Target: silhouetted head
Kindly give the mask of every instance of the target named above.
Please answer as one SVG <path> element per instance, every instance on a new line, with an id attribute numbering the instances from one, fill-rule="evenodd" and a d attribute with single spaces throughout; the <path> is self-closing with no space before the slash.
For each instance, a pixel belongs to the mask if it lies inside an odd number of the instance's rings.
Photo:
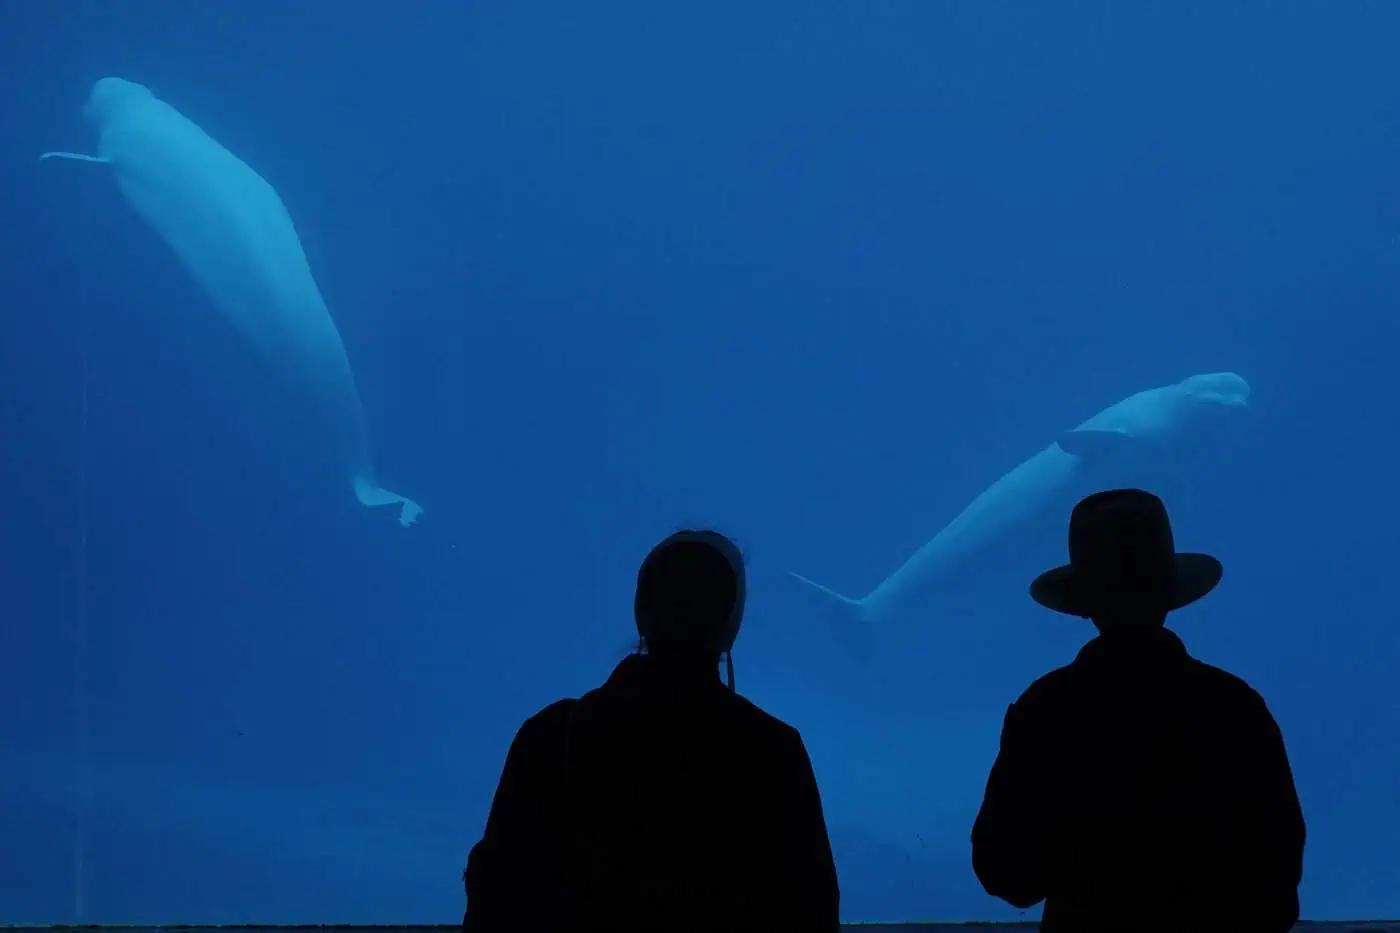
<path id="1" fill-rule="evenodd" d="M 729 539 L 715 532 L 685 530 L 672 535 L 656 546 L 644 560 L 638 574 L 634 608 L 637 627 L 649 654 L 669 659 L 713 663 L 733 646 L 741 622 L 746 596 L 745 573 L 741 553 Z"/>
<path id="2" fill-rule="evenodd" d="M 1058 612 L 1089 618 L 1102 630 L 1121 627 L 1142 627 L 1163 625 L 1167 614 L 1205 596 L 1219 581 L 1223 572 L 1219 561 L 1205 554 L 1177 553 L 1167 512 L 1160 498 L 1142 490 L 1122 489 L 1097 493 L 1082 500 L 1073 510 L 1069 530 L 1069 564 L 1043 573 L 1031 585 L 1031 596 L 1039 603 Z"/>

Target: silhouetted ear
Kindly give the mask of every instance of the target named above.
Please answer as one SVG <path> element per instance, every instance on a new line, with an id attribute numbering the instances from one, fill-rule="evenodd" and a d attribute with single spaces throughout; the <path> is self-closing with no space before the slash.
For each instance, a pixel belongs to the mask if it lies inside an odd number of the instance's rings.
<path id="1" fill-rule="evenodd" d="M 1059 447 L 1066 452 L 1081 458 L 1097 461 L 1107 461 L 1118 460 L 1140 454 L 1144 445 L 1137 439 L 1123 431 L 1085 430 L 1075 430 L 1062 433 L 1057 441 Z"/>

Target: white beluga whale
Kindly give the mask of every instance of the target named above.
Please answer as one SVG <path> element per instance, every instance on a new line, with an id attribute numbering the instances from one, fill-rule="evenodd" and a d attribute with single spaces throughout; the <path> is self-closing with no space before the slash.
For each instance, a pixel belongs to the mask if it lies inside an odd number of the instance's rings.
<path id="1" fill-rule="evenodd" d="M 414 501 L 381 487 L 376 479 L 359 397 L 344 345 L 315 282 L 290 215 L 274 188 L 240 159 L 143 85 L 107 76 L 94 83 L 84 113 L 100 133 L 96 156 L 67 152 L 43 152 L 40 159 L 63 158 L 108 165 L 123 196 L 142 219 L 160 235 L 235 329 L 307 396 L 345 468 L 348 483 L 362 506 L 397 506 L 401 525 L 411 525 L 423 510 Z"/>
<path id="2" fill-rule="evenodd" d="M 1251 391 L 1246 380 L 1232 371 L 1194 375 L 1174 384 L 1140 391 L 1099 412 L 1011 470 L 974 498 L 956 517 L 865 596 L 852 599 L 797 573 L 791 575 L 829 596 L 846 615 L 862 622 L 875 623 L 911 610 L 926 611 L 948 592 L 989 567 L 1006 564 L 1027 541 L 1037 542 L 1050 529 L 1061 543 L 1072 505 L 1088 494 L 1110 486 L 1137 485 L 1152 486 L 1171 478 L 1188 448 L 1199 445 L 1220 426 L 1222 415 L 1246 407 Z M 1015 569 L 1027 572 L 1038 568 L 1034 565 Z"/>

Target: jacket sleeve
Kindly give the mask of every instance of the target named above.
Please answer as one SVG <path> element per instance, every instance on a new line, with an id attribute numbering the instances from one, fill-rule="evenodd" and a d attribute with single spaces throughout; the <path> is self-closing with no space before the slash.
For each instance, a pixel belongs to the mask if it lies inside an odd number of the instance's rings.
<path id="1" fill-rule="evenodd" d="M 839 930 L 839 886 L 817 782 L 805 745 L 796 730 L 788 730 L 791 745 L 789 756 L 794 765 L 789 772 L 791 784 L 781 789 L 786 795 L 786 827 L 778 828 L 778 838 L 789 840 L 787 857 L 780 860 L 781 884 L 785 896 L 775 900 L 778 911 L 773 928 L 835 933 Z"/>
<path id="2" fill-rule="evenodd" d="M 563 760 L 563 727 L 569 709 L 566 701 L 552 705 L 522 725 L 510 746 L 482 839 L 471 849 L 464 876 L 467 904 L 463 922 L 463 933 L 494 933 L 507 930 L 535 931 L 559 928 L 564 907 L 563 842 L 559 827 L 562 815 L 560 795 Z"/>
<path id="3" fill-rule="evenodd" d="M 1235 883 L 1240 894 L 1239 903 L 1252 905 L 1257 930 L 1290 931 L 1299 917 L 1298 887 L 1301 882 L 1306 829 L 1282 733 L 1261 697 L 1253 696 L 1251 722 L 1242 730 L 1236 747 L 1235 774 L 1242 778 L 1237 785 L 1233 849 L 1237 855 Z"/>
<path id="4" fill-rule="evenodd" d="M 983 801 L 972 831 L 972 859 L 974 871 L 986 891 L 1020 908 L 1029 908 L 1046 897 L 1048 885 L 1046 856 L 1049 832 L 1047 804 L 1040 791 L 1043 786 L 1037 775 L 1044 772 L 1033 733 L 1026 721 L 1026 711 L 1019 701 L 1009 706 L 1004 721 L 999 752 L 990 772 Z"/>

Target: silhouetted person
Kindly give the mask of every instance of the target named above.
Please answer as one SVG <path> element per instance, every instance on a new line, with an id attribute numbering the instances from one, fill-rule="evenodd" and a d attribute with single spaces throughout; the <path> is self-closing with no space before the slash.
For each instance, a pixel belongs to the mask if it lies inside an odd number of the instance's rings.
<path id="1" fill-rule="evenodd" d="M 838 929 L 838 887 L 816 781 L 799 732 L 733 693 L 733 662 L 728 663 L 729 688 L 719 679 L 719 658 L 727 658 L 742 621 L 746 582 L 741 556 L 729 540 L 712 532 L 681 532 L 663 541 L 646 557 L 638 576 L 634 613 L 645 651 L 625 658 L 603 685 L 578 699 L 556 702 L 525 722 L 510 748 L 484 834 L 467 859 L 465 931 L 716 931 L 834 931 Z"/>
<path id="2" fill-rule="evenodd" d="M 1001 745 L 972 834 L 973 866 L 986 891 L 1024 909 L 1045 900 L 1042 931 L 1286 931 L 1296 922 L 1305 830 L 1282 737 L 1262 698 L 1239 678 L 1190 657 L 1180 639 L 1164 627 L 1166 615 L 1208 594 L 1222 577 L 1220 563 L 1208 555 L 1176 553 L 1167 513 L 1159 499 L 1140 490 L 1116 490 L 1089 496 L 1074 508 L 1069 531 L 1070 564 L 1041 574 L 1030 587 L 1034 599 L 1051 610 L 1092 619 L 1099 631 L 1071 664 L 1039 679 L 1006 711 Z"/>

